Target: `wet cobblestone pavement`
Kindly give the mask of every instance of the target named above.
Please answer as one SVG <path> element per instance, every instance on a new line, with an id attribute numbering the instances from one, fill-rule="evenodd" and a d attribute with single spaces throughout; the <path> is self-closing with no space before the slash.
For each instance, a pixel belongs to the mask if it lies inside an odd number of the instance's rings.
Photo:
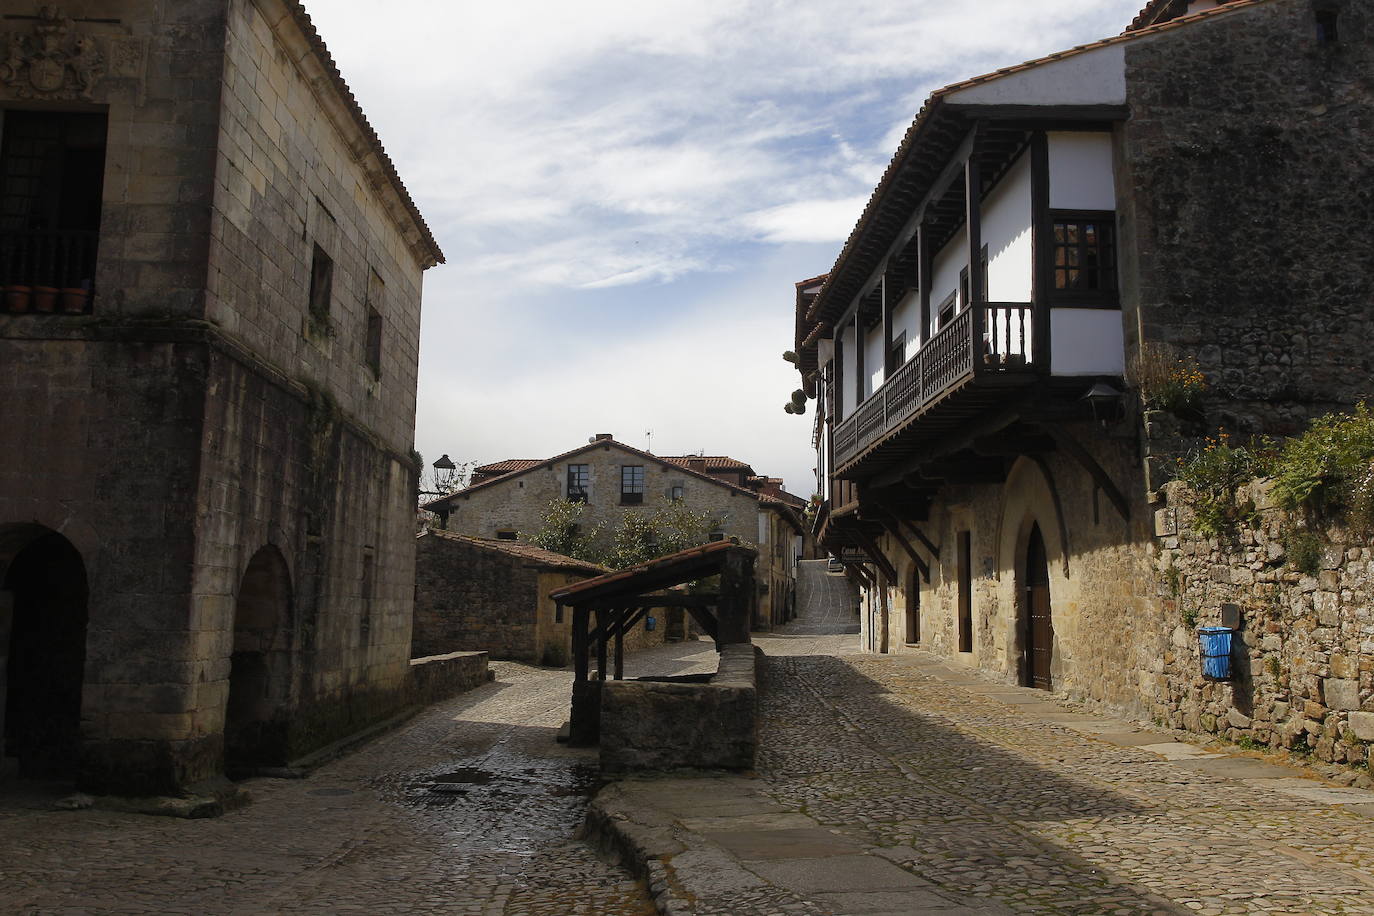
<path id="1" fill-rule="evenodd" d="M 0 798 L 0 912 L 31 914 L 407 913 L 434 912 L 480 916 L 551 916 L 653 913 L 644 887 L 621 868 L 604 863 L 576 838 L 594 778 L 595 752 L 563 748 L 553 737 L 568 713 L 571 673 L 496 661 L 496 682 L 431 708 L 398 730 L 300 780 L 249 780 L 253 804 L 214 820 L 188 821 L 98 810 L 56 811 L 51 806 L 63 790 L 16 782 Z M 682 644 L 627 658 L 628 669 L 687 674 L 715 664 L 710 642 Z"/>

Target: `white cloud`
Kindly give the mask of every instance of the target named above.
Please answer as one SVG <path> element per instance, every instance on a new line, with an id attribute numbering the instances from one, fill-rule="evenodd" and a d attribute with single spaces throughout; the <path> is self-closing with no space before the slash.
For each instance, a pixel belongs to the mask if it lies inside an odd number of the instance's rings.
<path id="1" fill-rule="evenodd" d="M 554 454 L 598 431 L 613 430 L 635 445 L 644 428 L 655 428 L 655 451 L 732 451 L 804 492 L 810 422 L 780 411 L 797 375 L 777 355 L 792 346 L 792 281 L 826 272 L 923 101 L 942 85 L 1121 30 L 1142 0 L 979 0 L 955 5 L 938 0 L 601 0 L 495 3 L 388 0 L 385 16 L 365 0 L 305 0 L 311 13 L 448 256 L 449 265 L 427 276 L 421 374 L 419 448 L 482 460 Z"/>

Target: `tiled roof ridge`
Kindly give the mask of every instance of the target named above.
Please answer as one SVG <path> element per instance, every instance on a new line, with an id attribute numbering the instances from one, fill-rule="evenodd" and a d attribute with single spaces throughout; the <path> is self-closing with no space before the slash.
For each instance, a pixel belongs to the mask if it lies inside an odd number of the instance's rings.
<path id="1" fill-rule="evenodd" d="M 946 95 L 1008 75 L 1112 45 L 1136 40 L 1172 29 L 1183 27 L 1214 16 L 1229 14 L 1238 9 L 1252 7 L 1272 0 L 1231 0 L 1220 6 L 1067 49 L 950 84 L 932 92 L 909 127 L 830 271 L 826 275 L 827 279 L 816 295 L 805 317 L 809 321 L 816 321 L 833 282 L 844 272 L 842 265 L 851 255 L 874 213 L 878 203 L 885 195 L 889 186 L 910 154 L 918 135 L 928 122 L 932 113 Z"/>
<path id="2" fill-rule="evenodd" d="M 445 540 L 464 542 L 480 548 L 493 550 L 508 555 L 541 563 L 552 567 L 577 569 L 600 575 L 610 571 L 606 566 L 588 561 L 581 560 L 518 541 L 485 538 L 441 530 L 430 529 L 417 537 L 433 536 Z"/>
<path id="3" fill-rule="evenodd" d="M 503 483 L 537 469 L 551 466 L 583 452 L 592 450 L 598 447 L 613 445 L 625 451 L 643 458 L 650 462 L 671 464 L 679 470 L 700 479 L 757 499 L 759 495 L 748 489 L 681 465 L 674 464 L 663 457 L 654 455 L 613 439 L 597 439 L 574 449 L 540 461 L 536 464 L 482 481 L 467 488 L 426 503 L 421 508 L 433 511 L 436 506 L 449 503 L 468 494 L 487 488 L 498 483 Z"/>
<path id="4" fill-rule="evenodd" d="M 445 258 L 426 221 L 420 212 L 378 136 L 339 69 L 301 0 L 286 0 L 285 4 L 293 19 L 329 75 L 337 91 L 378 159 L 386 176 L 421 233 L 423 240 L 437 264 L 445 264 Z"/>

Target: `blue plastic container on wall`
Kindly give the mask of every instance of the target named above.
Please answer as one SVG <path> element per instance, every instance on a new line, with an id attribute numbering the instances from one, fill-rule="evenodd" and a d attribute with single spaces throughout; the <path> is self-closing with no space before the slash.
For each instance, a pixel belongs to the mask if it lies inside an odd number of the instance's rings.
<path id="1" fill-rule="evenodd" d="M 1233 630 L 1226 627 L 1205 627 L 1198 629 L 1202 660 L 1202 672 L 1204 677 L 1215 680 L 1228 680 L 1232 677 L 1231 654 Z"/>
<path id="2" fill-rule="evenodd" d="M 656 618 L 652 616 L 646 616 L 645 621 L 645 627 L 646 631 L 654 631 L 656 628 Z"/>

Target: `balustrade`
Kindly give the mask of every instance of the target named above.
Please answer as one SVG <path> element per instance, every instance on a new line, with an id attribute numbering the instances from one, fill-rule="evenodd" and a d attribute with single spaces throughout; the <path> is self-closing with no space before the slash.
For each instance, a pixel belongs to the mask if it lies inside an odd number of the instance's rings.
<path id="1" fill-rule="evenodd" d="M 1032 308 L 1029 303 L 981 303 L 983 316 L 981 341 L 974 341 L 973 309 L 961 311 L 835 429 L 835 463 L 840 467 L 946 392 L 970 378 L 1025 369 L 1033 365 Z"/>

